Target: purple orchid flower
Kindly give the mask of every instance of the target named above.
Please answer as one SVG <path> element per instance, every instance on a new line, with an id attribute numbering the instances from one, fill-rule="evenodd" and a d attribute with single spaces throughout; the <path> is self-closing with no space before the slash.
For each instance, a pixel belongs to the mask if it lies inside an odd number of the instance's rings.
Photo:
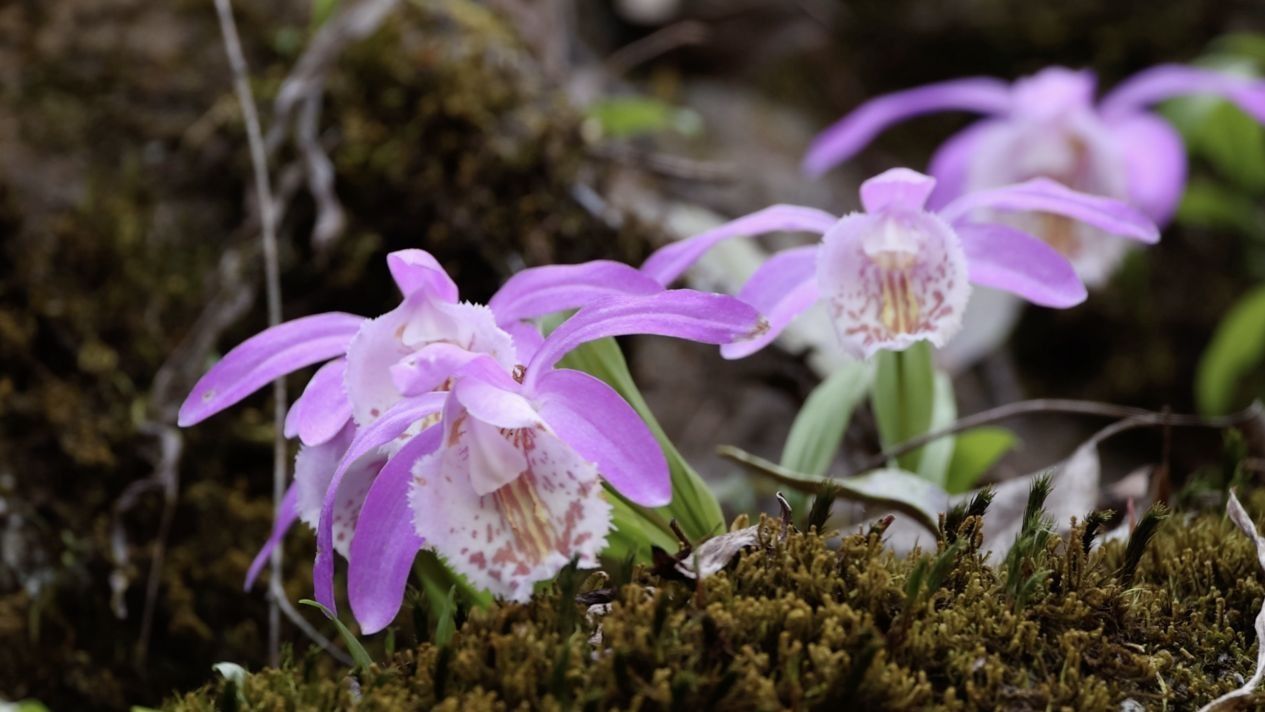
<path id="1" fill-rule="evenodd" d="M 937 180 L 906 168 L 892 169 L 861 184 L 860 196 L 864 211 L 838 217 L 810 207 L 775 205 L 659 250 L 644 263 L 642 271 L 667 286 L 714 245 L 726 239 L 779 231 L 802 231 L 824 235 L 821 244 L 784 250 L 771 258 L 757 270 L 737 295 L 765 314 L 770 327 L 758 338 L 721 346 L 725 358 L 741 358 L 766 346 L 798 315 L 820 300 L 825 302 L 843 348 L 856 357 L 869 357 L 879 350 L 900 350 L 924 339 L 939 347 L 959 328 L 973 284 L 1009 291 L 1039 305 L 1065 309 L 1086 299 L 1086 289 L 1067 260 L 1040 239 L 1020 229 L 996 223 L 976 222 L 971 216 L 982 211 L 1006 213 L 1036 212 L 1057 215 L 1121 236 L 1148 243 L 1158 241 L 1158 230 L 1144 214 L 1118 201 L 1076 192 L 1045 178 L 968 194 L 933 212 L 925 207 Z"/>
<path id="2" fill-rule="evenodd" d="M 451 373 L 451 389 L 422 396 L 427 402 L 403 400 L 375 423 L 360 431 L 334 475 L 335 482 L 348 475 L 360 458 L 399 437 L 420 412 L 431 412 L 442 398 L 442 422 L 409 439 L 378 473 L 367 493 L 350 547 L 348 594 L 353 613 L 367 634 L 381 630 L 396 616 L 415 554 L 427 545 L 476 585 L 508 599 L 526 600 L 534 583 L 550 578 L 575 557 L 583 565 L 593 565 L 611 527 L 611 508 L 601 488 L 602 481 L 634 504 L 650 507 L 666 505 L 673 495 L 666 460 L 646 424 L 615 390 L 590 374 L 554 366 L 570 350 L 592 340 L 628 334 L 664 335 L 721 345 L 760 334 L 765 324 L 754 308 L 734 298 L 682 289 L 647 295 L 610 298 L 583 308 L 542 341 L 526 364 L 509 369 L 488 354 L 469 353 L 462 360 L 447 352 L 438 360 L 465 361 Z M 333 608 L 333 558 L 330 549 L 333 519 L 328 498 L 318 534 L 318 552 L 314 575 L 317 600 Z"/>
<path id="3" fill-rule="evenodd" d="M 939 182 L 928 204 L 937 209 L 970 192 L 1012 184 L 1035 177 L 1048 177 L 1079 191 L 1128 201 L 1162 226 L 1171 219 L 1185 189 L 1186 157 L 1181 137 L 1163 120 L 1145 111 L 1148 106 L 1173 97 L 1195 94 L 1215 95 L 1230 100 L 1260 122 L 1265 123 L 1265 82 L 1215 71 L 1176 65 L 1161 65 L 1134 75 L 1094 104 L 1096 78 L 1092 72 L 1053 67 L 1010 84 L 994 78 L 969 78 L 933 84 L 872 99 L 821 133 L 812 144 L 803 162 L 806 173 L 819 175 L 855 154 L 891 124 L 922 114 L 953 110 L 975 112 L 988 116 L 945 141 L 933 156 L 929 171 Z M 1113 272 L 1127 250 L 1127 243 L 1107 239 L 1093 227 L 1058 218 L 1043 217 L 1043 226 L 1024 221 L 1015 224 L 1037 234 L 1067 257 L 1087 284 L 1097 287 Z"/>
<path id="4" fill-rule="evenodd" d="M 178 424 L 185 428 L 231 406 L 276 378 L 324 361 L 286 416 L 285 435 L 302 441 L 295 465 L 295 480 L 280 505 L 273 532 L 249 569 L 246 585 L 250 587 L 272 550 L 297 519 L 317 528 L 328 500 L 332 547 L 346 557 L 363 499 L 384 463 L 402 447 L 404 441 L 388 442 L 361 454 L 336 481 L 334 472 L 352 446 L 357 433 L 402 401 L 408 401 L 402 411 L 414 417 L 400 433 L 405 438 L 437 420 L 443 398 L 424 398 L 424 391 L 397 389 L 392 373 L 417 367 L 418 355 L 446 348 L 485 355 L 508 368 L 527 360 L 543 339 L 536 327 L 525 321 L 551 312 L 571 310 L 613 294 L 650 294 L 663 288 L 630 266 L 608 261 L 527 269 L 509 279 L 493 300 L 499 314 L 484 306 L 458 301 L 458 288 L 432 255 L 422 250 L 404 250 L 388 254 L 388 269 L 405 298 L 398 308 L 374 320 L 339 312 L 307 316 L 267 329 L 230 351 L 198 381 L 178 413 Z M 439 387 L 448 376 L 444 372 L 426 391 Z"/>

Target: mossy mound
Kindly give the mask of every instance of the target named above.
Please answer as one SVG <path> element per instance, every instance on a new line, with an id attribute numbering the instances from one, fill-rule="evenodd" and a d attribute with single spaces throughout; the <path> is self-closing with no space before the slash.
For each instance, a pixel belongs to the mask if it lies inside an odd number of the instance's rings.
<path id="1" fill-rule="evenodd" d="M 530 603 L 472 611 L 448 645 L 424 644 L 397 654 L 382 666 L 348 676 L 309 656 L 302 662 L 251 674 L 239 689 L 220 680 L 167 706 L 181 712 L 245 707 L 251 709 L 730 709 L 926 709 L 1117 710 L 1129 699 L 1145 708 L 1191 709 L 1239 685 L 1255 664 L 1253 622 L 1265 593 L 1252 544 L 1219 513 L 1165 521 L 1127 574 L 1125 544 L 1116 541 L 1085 554 L 1083 525 L 1028 552 L 1014 572 L 989 565 L 980 547 L 980 519 L 969 516 L 936 551 L 897 557 L 883 547 L 880 531 L 839 537 L 785 531 L 777 521 L 760 524 L 759 545 L 743 554 L 729 569 L 698 584 L 665 580 L 640 568 L 630 582 L 581 597 L 588 603 L 609 589 L 612 603 L 605 615 L 587 615 L 566 578 Z M 1259 493 L 1249 507 L 1259 515 L 1265 502 Z M 585 586 L 608 586 L 603 573 Z"/>

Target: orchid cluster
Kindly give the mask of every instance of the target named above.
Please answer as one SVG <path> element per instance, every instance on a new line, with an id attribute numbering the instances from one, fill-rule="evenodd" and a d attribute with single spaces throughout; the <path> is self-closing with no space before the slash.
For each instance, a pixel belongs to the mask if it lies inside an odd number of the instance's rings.
<path id="1" fill-rule="evenodd" d="M 949 139 L 932 156 L 928 170 L 938 181 L 928 203 L 936 209 L 973 192 L 1044 176 L 1078 191 L 1126 201 L 1162 227 L 1172 218 L 1185 190 L 1186 152 L 1180 136 L 1167 122 L 1145 111 L 1153 104 L 1184 95 L 1210 95 L 1230 101 L 1260 123 L 1265 123 L 1265 82 L 1216 71 L 1177 65 L 1156 66 L 1127 79 L 1095 104 L 1096 76 L 1090 71 L 1053 67 L 1010 84 L 993 78 L 964 78 L 875 97 L 821 133 L 810 147 L 802 165 L 809 175 L 819 175 L 856 154 L 888 126 L 915 116 L 942 111 L 964 111 L 986 115 Z M 1081 278 L 1092 287 L 1101 286 L 1119 265 L 1128 243 L 1109 239 L 1095 225 L 1042 216 L 1036 225 L 1029 216 L 1013 223 L 1039 235 L 1072 262 Z"/>
<path id="2" fill-rule="evenodd" d="M 389 269 L 404 298 L 397 308 L 372 320 L 338 312 L 305 317 L 267 329 L 230 351 L 195 386 L 179 413 L 179 425 L 190 426 L 232 405 L 277 377 L 323 362 L 286 418 L 285 435 L 300 439 L 294 481 L 281 504 L 272 536 L 249 570 L 248 585 L 297 518 L 318 532 L 314 583 L 317 600 L 333 610 L 335 553 L 348 559 L 348 600 L 364 631 L 385 628 L 398 611 L 416 553 L 426 545 L 477 586 L 514 601 L 529 597 L 534 583 L 551 577 L 572 559 L 591 567 L 604 546 L 612 521 L 602 482 L 633 503 L 648 507 L 665 505 L 673 496 L 664 455 L 643 421 L 611 387 L 588 374 L 555 366 L 563 355 L 584 342 L 625 334 L 657 334 L 723 345 L 758 335 L 765 326 L 755 309 L 732 297 L 663 288 L 630 266 L 605 261 L 524 270 L 509 280 L 487 306 L 458 301 L 458 288 L 430 253 L 408 249 L 388 256 Z M 542 315 L 579 309 L 546 338 L 531 320 Z"/>
<path id="3" fill-rule="evenodd" d="M 566 353 L 587 342 L 618 335 L 651 334 L 719 345 L 724 358 L 746 357 L 772 342 L 800 313 L 823 302 L 843 350 L 860 359 L 926 342 L 940 347 L 959 329 L 974 285 L 1006 291 L 1038 305 L 1063 309 L 1078 304 L 1108 275 L 1125 242 L 1155 243 L 1183 190 L 1183 149 L 1173 130 L 1141 108 L 1177 93 L 1221 94 L 1265 120 L 1265 93 L 1256 82 L 1188 68 L 1162 67 L 1136 76 L 1094 106 L 1092 75 L 1055 68 L 1009 86 L 993 79 L 966 79 L 877 98 L 823 133 L 804 164 L 817 174 L 856 153 L 890 123 L 934 110 L 963 109 L 991 115 L 944 144 L 926 174 L 894 167 L 860 185 L 860 211 L 838 216 L 810 207 L 775 205 L 660 249 L 639 269 L 608 261 L 527 269 L 511 277 L 486 306 L 460 301 L 457 286 L 429 252 L 408 249 L 388 255 L 388 269 L 404 297 L 398 307 L 373 319 L 342 313 L 311 315 L 270 328 L 231 350 L 197 383 L 178 415 L 187 427 L 231 406 L 276 378 L 321 363 L 285 419 L 285 436 L 300 440 L 293 483 L 280 506 L 273 533 L 251 567 L 247 584 L 298 519 L 318 533 L 314 583 L 317 600 L 333 609 L 335 558 L 347 559 L 348 601 L 365 632 L 381 630 L 396 616 L 416 554 L 427 547 L 476 587 L 519 601 L 571 561 L 594 566 L 612 529 L 612 496 L 643 507 L 664 507 L 674 495 L 663 451 L 640 415 L 610 385 L 586 373 L 557 366 Z M 764 263 L 734 297 L 668 287 L 718 242 L 775 231 L 812 232 L 820 241 L 780 252 Z M 559 312 L 571 314 L 546 336 L 539 320 Z"/>

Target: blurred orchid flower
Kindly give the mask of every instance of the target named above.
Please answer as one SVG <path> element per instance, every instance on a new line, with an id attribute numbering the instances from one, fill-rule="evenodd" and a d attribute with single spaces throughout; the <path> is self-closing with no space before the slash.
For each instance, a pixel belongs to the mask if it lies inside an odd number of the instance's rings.
<path id="1" fill-rule="evenodd" d="M 483 354 L 508 369 L 527 360 L 543 339 L 536 326 L 525 321 L 552 312 L 574 309 L 614 294 L 651 294 L 663 288 L 630 266 L 608 261 L 527 269 L 510 278 L 492 300 L 494 308 L 458 301 L 458 288 L 431 254 L 417 249 L 393 252 L 386 258 L 391 275 L 405 297 L 399 307 L 373 320 L 345 313 L 326 313 L 301 318 L 266 329 L 231 350 L 197 382 L 178 413 L 178 425 L 189 427 L 231 406 L 277 378 L 324 361 L 286 415 L 285 435 L 302 441 L 295 465 L 295 480 L 280 505 L 273 532 L 249 570 L 246 586 L 250 587 L 270 553 L 297 519 L 316 528 L 324 510 L 328 509 L 331 546 L 345 557 L 366 491 L 387 459 L 401 448 L 403 441 L 388 442 L 359 454 L 343 476 L 334 479 L 335 468 L 348 453 L 358 430 L 373 424 L 396 405 L 405 402 L 395 414 L 409 419 L 398 434 L 404 437 L 437 420 L 443 398 L 427 397 L 427 392 L 440 387 L 459 363 L 443 359 L 454 352 Z M 419 387 L 420 378 L 435 378 L 426 388 Z"/>
<path id="2" fill-rule="evenodd" d="M 1113 234 L 1148 243 L 1158 241 L 1158 230 L 1144 214 L 1118 201 L 1076 192 L 1045 178 L 964 195 L 934 212 L 926 207 L 937 179 L 900 167 L 865 181 L 859 192 L 864 211 L 837 217 L 814 208 L 778 204 L 661 249 L 646 260 L 641 271 L 667 286 L 714 245 L 726 239 L 779 231 L 803 231 L 824 235 L 820 244 L 780 251 L 759 268 L 737 295 L 766 315 L 770 327 L 758 338 L 721 346 L 726 359 L 747 356 L 769 343 L 797 316 L 819 300 L 825 302 L 843 348 L 855 357 L 869 357 L 879 350 L 901 350 L 922 339 L 940 347 L 959 328 L 973 284 L 1007 291 L 1040 305 L 1065 309 L 1086 299 L 1085 287 L 1067 260 L 1038 237 L 1008 225 L 974 221 L 977 212 L 1054 214 Z"/>
<path id="3" fill-rule="evenodd" d="M 1216 71 L 1177 65 L 1162 65 L 1143 71 L 1120 84 L 1095 104 L 1096 75 L 1054 66 L 1010 84 L 993 78 L 965 78 L 884 95 L 868 101 L 817 136 L 803 161 L 805 172 L 818 176 L 858 152 L 887 127 L 902 120 L 933 112 L 956 110 L 980 113 L 988 116 L 945 141 L 932 158 L 929 171 L 939 182 L 928 203 L 935 209 L 973 191 L 1006 185 L 1037 177 L 1050 178 L 1079 191 L 1128 201 L 1161 226 L 1171 219 L 1185 189 L 1187 159 L 1181 138 L 1167 123 L 1144 110 L 1150 105 L 1173 97 L 1195 94 L 1217 95 L 1231 101 L 1260 122 L 1265 123 L 1265 82 Z M 1092 287 L 1103 283 L 1118 265 L 1127 248 L 1126 243 L 1107 239 L 1093 226 L 1060 217 L 1040 217 L 1041 225 L 1025 219 L 1014 224 L 1040 236 L 1072 262 L 1081 278 Z"/>
<path id="4" fill-rule="evenodd" d="M 397 615 L 414 556 L 423 545 L 430 547 L 474 584 L 511 600 L 527 600 L 535 583 L 552 577 L 572 559 L 593 566 L 611 527 L 611 508 L 602 491 L 601 480 L 631 502 L 649 507 L 666 505 L 672 498 L 670 476 L 661 448 L 641 418 L 608 384 L 582 372 L 554 366 L 571 349 L 595 339 L 631 334 L 662 335 L 721 345 L 758 334 L 765 327 L 756 310 L 735 298 L 676 289 L 649 295 L 609 298 L 583 308 L 542 341 L 527 364 L 508 369 L 488 354 L 470 354 L 452 374 L 450 390 L 425 396 L 444 398 L 442 422 L 413 437 L 386 463 L 368 490 L 351 545 L 348 581 L 349 604 L 365 632 L 381 630 Z M 403 401 L 358 435 L 333 476 L 337 482 L 365 455 L 398 437 L 415 413 L 399 414 L 401 408 L 434 408 L 433 401 L 413 407 Z M 327 531 L 335 523 L 328 499 L 318 535 L 315 589 L 318 600 L 333 607 L 333 564 Z"/>

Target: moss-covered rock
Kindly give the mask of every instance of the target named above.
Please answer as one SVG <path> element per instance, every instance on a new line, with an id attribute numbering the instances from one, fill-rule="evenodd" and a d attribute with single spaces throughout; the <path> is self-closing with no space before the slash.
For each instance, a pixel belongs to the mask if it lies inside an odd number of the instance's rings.
<path id="1" fill-rule="evenodd" d="M 987 564 L 976 516 L 957 528 L 956 544 L 941 541 L 937 550 L 898 558 L 883 547 L 880 531 L 843 537 L 783 532 L 780 522 L 762 522 L 759 543 L 728 570 L 701 583 L 667 581 L 644 569 L 611 592 L 607 613 L 588 615 L 561 583 L 529 603 L 472 611 L 449 645 L 424 644 L 397 654 L 378 667 L 349 675 L 311 659 L 250 675 L 239 690 L 219 681 L 167 705 L 182 712 L 219 709 L 227 695 L 253 709 L 736 709 L 1030 709 L 1116 710 L 1128 699 L 1148 708 L 1190 709 L 1236 687 L 1255 664 L 1253 623 L 1265 593 L 1252 544 L 1219 514 L 1165 521 L 1138 560 L 1132 579 L 1122 573 L 1126 546 L 1116 541 L 1086 555 L 1082 526 L 1031 551 L 1014 573 Z M 589 587 L 609 585 L 604 574 L 591 578 Z M 1256 495 L 1251 509 L 1260 514 L 1265 497 Z M 580 597 L 590 603 L 604 591 Z"/>

